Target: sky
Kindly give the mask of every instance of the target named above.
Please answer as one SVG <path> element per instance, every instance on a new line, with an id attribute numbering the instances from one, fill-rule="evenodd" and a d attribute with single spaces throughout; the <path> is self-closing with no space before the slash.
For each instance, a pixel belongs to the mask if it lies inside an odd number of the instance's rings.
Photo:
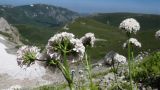
<path id="1" fill-rule="evenodd" d="M 134 12 L 139 13 L 160 14 L 160 0 L 0 0 L 0 4 L 18 5 L 33 4 L 40 3 L 44 4 L 48 4 L 62 7 L 67 8 L 74 11 L 81 13 L 97 13 L 104 12 L 102 13 L 117 12 Z"/>

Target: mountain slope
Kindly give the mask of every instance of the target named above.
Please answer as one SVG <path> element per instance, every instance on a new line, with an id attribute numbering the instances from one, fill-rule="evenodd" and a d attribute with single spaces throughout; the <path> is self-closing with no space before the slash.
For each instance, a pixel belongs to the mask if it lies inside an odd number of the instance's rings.
<path id="1" fill-rule="evenodd" d="M 140 17 L 139 14 L 134 14 L 126 13 L 124 14 L 115 13 L 111 14 L 106 14 L 93 16 L 89 16 L 77 19 L 76 20 L 74 23 L 70 23 L 68 26 L 69 30 L 66 32 L 71 32 L 79 36 L 80 37 L 84 35 L 85 33 L 89 32 L 93 32 L 97 38 L 102 39 L 102 41 L 97 41 L 95 47 L 89 50 L 88 52 L 90 52 L 93 59 L 100 59 L 104 57 L 107 52 L 112 51 L 112 50 L 124 55 L 127 55 L 127 50 L 122 48 L 123 43 L 127 40 L 127 38 L 124 32 L 123 32 L 118 28 L 121 21 L 128 17 L 136 18 L 140 23 L 142 28 L 141 29 L 137 34 L 138 35 L 132 37 L 136 37 L 142 44 L 142 48 L 138 49 L 135 50 L 136 54 L 141 51 L 148 51 L 152 52 L 160 48 L 160 42 L 156 39 L 155 38 L 155 33 L 160 27 L 160 23 L 159 25 L 160 20 L 160 16 L 156 15 L 148 15 L 142 14 Z M 107 21 L 108 19 L 106 18 L 110 17 L 109 20 L 109 24 Z M 152 22 L 152 23 L 149 22 L 153 21 Z M 63 29 L 62 31 L 64 31 Z"/>
<path id="2" fill-rule="evenodd" d="M 134 18 L 139 22 L 141 26 L 141 30 L 156 30 L 160 29 L 160 15 L 144 14 L 128 13 L 102 13 L 100 14 L 94 15 L 90 17 L 90 16 L 88 17 L 93 19 L 95 20 L 103 23 L 106 24 L 117 27 L 119 27 L 119 25 L 123 19 L 124 20 L 126 18 Z"/>
<path id="3" fill-rule="evenodd" d="M 16 6 L 15 7 L 9 6 L 0 6 L 0 17 L 4 17 L 8 21 L 13 24 L 27 24 L 41 26 L 47 26 L 52 27 L 59 26 L 68 22 L 71 21 L 77 17 L 78 17 L 78 14 L 72 11 L 68 10 L 64 8 L 52 6 L 53 5 L 37 4 L 32 4 L 34 5 L 30 5 Z"/>
<path id="4" fill-rule="evenodd" d="M 95 33 L 95 36 L 100 40 L 96 42 L 95 48 L 91 48 L 87 51 L 90 53 L 91 58 L 96 60 L 98 59 L 102 59 L 105 55 L 107 52 L 112 51 L 112 50 L 124 55 L 127 55 L 127 50 L 122 48 L 123 43 L 127 40 L 125 33 L 121 31 L 118 27 L 119 27 L 120 22 L 126 18 L 136 18 L 139 23 L 140 21 L 141 29 L 137 34 L 135 37 L 142 43 L 142 48 L 138 49 L 135 50 L 136 54 L 140 51 L 148 51 L 152 52 L 158 49 L 160 49 L 160 42 L 156 39 L 155 38 L 155 33 L 160 27 L 160 16 L 158 15 L 139 14 L 125 13 L 113 13 L 105 14 L 107 13 L 103 14 L 100 14 L 83 17 L 80 17 L 68 23 L 63 27 L 54 28 L 44 24 L 45 27 L 42 27 L 44 23 L 37 24 L 33 23 L 32 25 L 27 23 L 28 24 L 17 24 L 15 25 L 18 29 L 21 34 L 21 40 L 26 44 L 34 45 L 38 45 L 40 47 L 44 47 L 46 44 L 49 38 L 57 32 L 65 31 L 74 33 L 74 34 L 80 38 L 82 36 L 87 32 L 91 32 Z M 34 18 L 33 21 L 31 22 L 34 22 Z"/>
<path id="5" fill-rule="evenodd" d="M 105 55 L 108 52 L 112 50 L 125 54 L 122 50 L 122 45 L 123 43 L 126 39 L 125 35 L 121 31 L 114 27 L 109 26 L 95 20 L 87 18 L 80 18 L 75 21 L 75 22 L 68 25 L 69 30 L 66 31 L 69 32 L 74 33 L 77 37 L 78 35 L 78 38 L 82 37 L 85 33 L 91 32 L 95 34 L 96 38 L 97 38 L 100 40 L 96 42 L 95 47 L 91 48 L 88 49 L 88 53 L 90 54 L 91 58 L 95 60 L 100 59 L 102 59 Z M 61 30 L 64 31 L 66 30 Z"/>
<path id="6" fill-rule="evenodd" d="M 17 6 L 1 5 L 0 6 L 0 17 L 2 17 L 4 18 L 10 23 L 14 26 L 18 28 L 18 30 L 20 33 L 21 41 L 25 44 L 32 44 L 37 45 L 41 47 L 45 47 L 44 46 L 47 42 L 47 41 L 50 37 L 52 35 L 60 28 L 67 23 L 72 21 L 80 15 L 77 13 L 64 8 L 54 6 L 50 5 L 40 4 L 34 4 L 32 5 L 27 5 Z"/>

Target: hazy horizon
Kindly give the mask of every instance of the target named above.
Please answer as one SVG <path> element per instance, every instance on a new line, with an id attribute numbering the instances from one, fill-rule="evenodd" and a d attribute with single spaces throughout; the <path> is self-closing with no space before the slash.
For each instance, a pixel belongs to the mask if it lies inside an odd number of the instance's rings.
<path id="1" fill-rule="evenodd" d="M 66 8 L 73 11 L 80 13 L 104 13 L 121 12 L 127 12 L 138 13 L 155 14 L 160 14 L 160 10 L 159 6 L 160 2 L 159 0 L 140 0 L 120 0 L 122 1 L 116 0 L 100 0 L 102 1 L 94 0 L 4 0 L 0 0 L 0 5 L 12 5 L 16 6 L 19 5 L 36 4 L 47 4 L 61 7 Z"/>

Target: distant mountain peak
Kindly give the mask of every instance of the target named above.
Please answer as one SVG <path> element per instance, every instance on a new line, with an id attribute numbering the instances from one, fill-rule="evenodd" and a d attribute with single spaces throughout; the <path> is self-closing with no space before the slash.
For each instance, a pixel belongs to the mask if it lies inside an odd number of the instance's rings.
<path id="1" fill-rule="evenodd" d="M 0 5 L 4 8 L 13 8 L 15 6 L 11 5 Z"/>
<path id="2" fill-rule="evenodd" d="M 55 26 L 59 26 L 63 24 L 64 25 L 69 22 L 73 20 L 79 16 L 79 14 L 70 10 L 69 10 L 65 8 L 57 7 L 52 5 L 40 4 L 32 4 L 28 5 L 16 6 L 12 8 L 10 8 L 4 7 L 0 5 L 0 17 L 3 17 L 7 19 L 7 21 L 8 21 L 13 24 L 24 24 L 41 25 L 54 27 Z"/>

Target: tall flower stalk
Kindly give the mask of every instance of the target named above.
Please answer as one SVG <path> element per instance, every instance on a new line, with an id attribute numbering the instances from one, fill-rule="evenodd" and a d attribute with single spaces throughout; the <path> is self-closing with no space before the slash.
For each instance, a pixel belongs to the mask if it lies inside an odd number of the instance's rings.
<path id="1" fill-rule="evenodd" d="M 88 75 L 88 77 L 90 81 L 90 86 L 92 89 L 93 85 L 92 76 L 91 69 L 91 65 L 89 61 L 88 55 L 86 53 L 85 55 L 85 62 Z"/>
<path id="2" fill-rule="evenodd" d="M 130 43 L 128 43 L 128 61 L 129 73 L 129 77 L 130 81 L 131 89 L 133 88 L 132 83 L 132 77 L 131 72 L 132 74 L 132 69 L 131 56 L 131 52 Z"/>
<path id="3" fill-rule="evenodd" d="M 71 90 L 75 89 L 74 88 L 73 78 L 73 74 L 70 70 L 69 63 L 70 62 L 77 60 L 82 60 L 83 57 L 85 52 L 85 48 L 82 43 L 79 39 L 74 38 L 74 35 L 71 33 L 61 32 L 63 33 L 56 34 L 55 36 L 51 37 L 47 45 L 47 52 L 51 59 L 55 59 L 51 61 L 55 64 L 56 64 L 63 74 L 63 75 L 68 83 L 68 85 L 70 89 Z"/>
<path id="4" fill-rule="evenodd" d="M 94 47 L 94 44 L 96 39 L 94 34 L 92 33 L 87 33 L 82 37 L 80 39 L 85 47 Z M 88 74 L 89 82 L 90 80 L 90 85 L 89 86 L 91 90 L 95 88 L 92 78 L 92 74 L 91 70 L 92 66 L 91 65 L 90 60 L 87 54 L 87 52 L 86 50 L 85 57 L 85 63 L 84 64 L 86 68 Z"/>
<path id="5" fill-rule="evenodd" d="M 113 58 L 112 61 L 112 68 L 114 75 L 116 84 L 117 90 L 120 88 L 119 85 L 119 83 L 117 79 L 118 71 L 119 65 L 121 64 L 125 64 L 126 62 L 126 57 L 124 57 L 124 56 L 117 53 L 116 53 Z"/>
<path id="6" fill-rule="evenodd" d="M 132 18 L 127 18 L 129 19 L 126 19 L 120 23 L 120 24 L 119 28 L 125 31 L 127 35 L 128 39 L 123 45 L 124 49 L 126 46 L 128 50 L 128 62 L 129 74 L 129 78 L 130 82 L 131 90 L 133 90 L 133 86 L 132 81 L 133 83 L 132 77 L 132 73 L 134 76 L 134 57 L 133 46 L 141 47 L 141 43 L 138 42 L 135 38 L 131 38 L 131 34 L 133 33 L 134 34 L 138 33 L 136 32 L 140 30 L 140 25 L 137 20 L 136 20 Z"/>
<path id="7" fill-rule="evenodd" d="M 137 39 L 133 38 L 129 38 L 123 45 L 123 48 L 128 48 L 128 63 L 130 67 L 128 68 L 133 72 L 129 72 L 134 76 L 134 70 L 135 66 L 134 68 L 135 65 L 134 54 L 134 47 L 139 47 L 140 49 L 141 45 L 141 44 Z"/>

